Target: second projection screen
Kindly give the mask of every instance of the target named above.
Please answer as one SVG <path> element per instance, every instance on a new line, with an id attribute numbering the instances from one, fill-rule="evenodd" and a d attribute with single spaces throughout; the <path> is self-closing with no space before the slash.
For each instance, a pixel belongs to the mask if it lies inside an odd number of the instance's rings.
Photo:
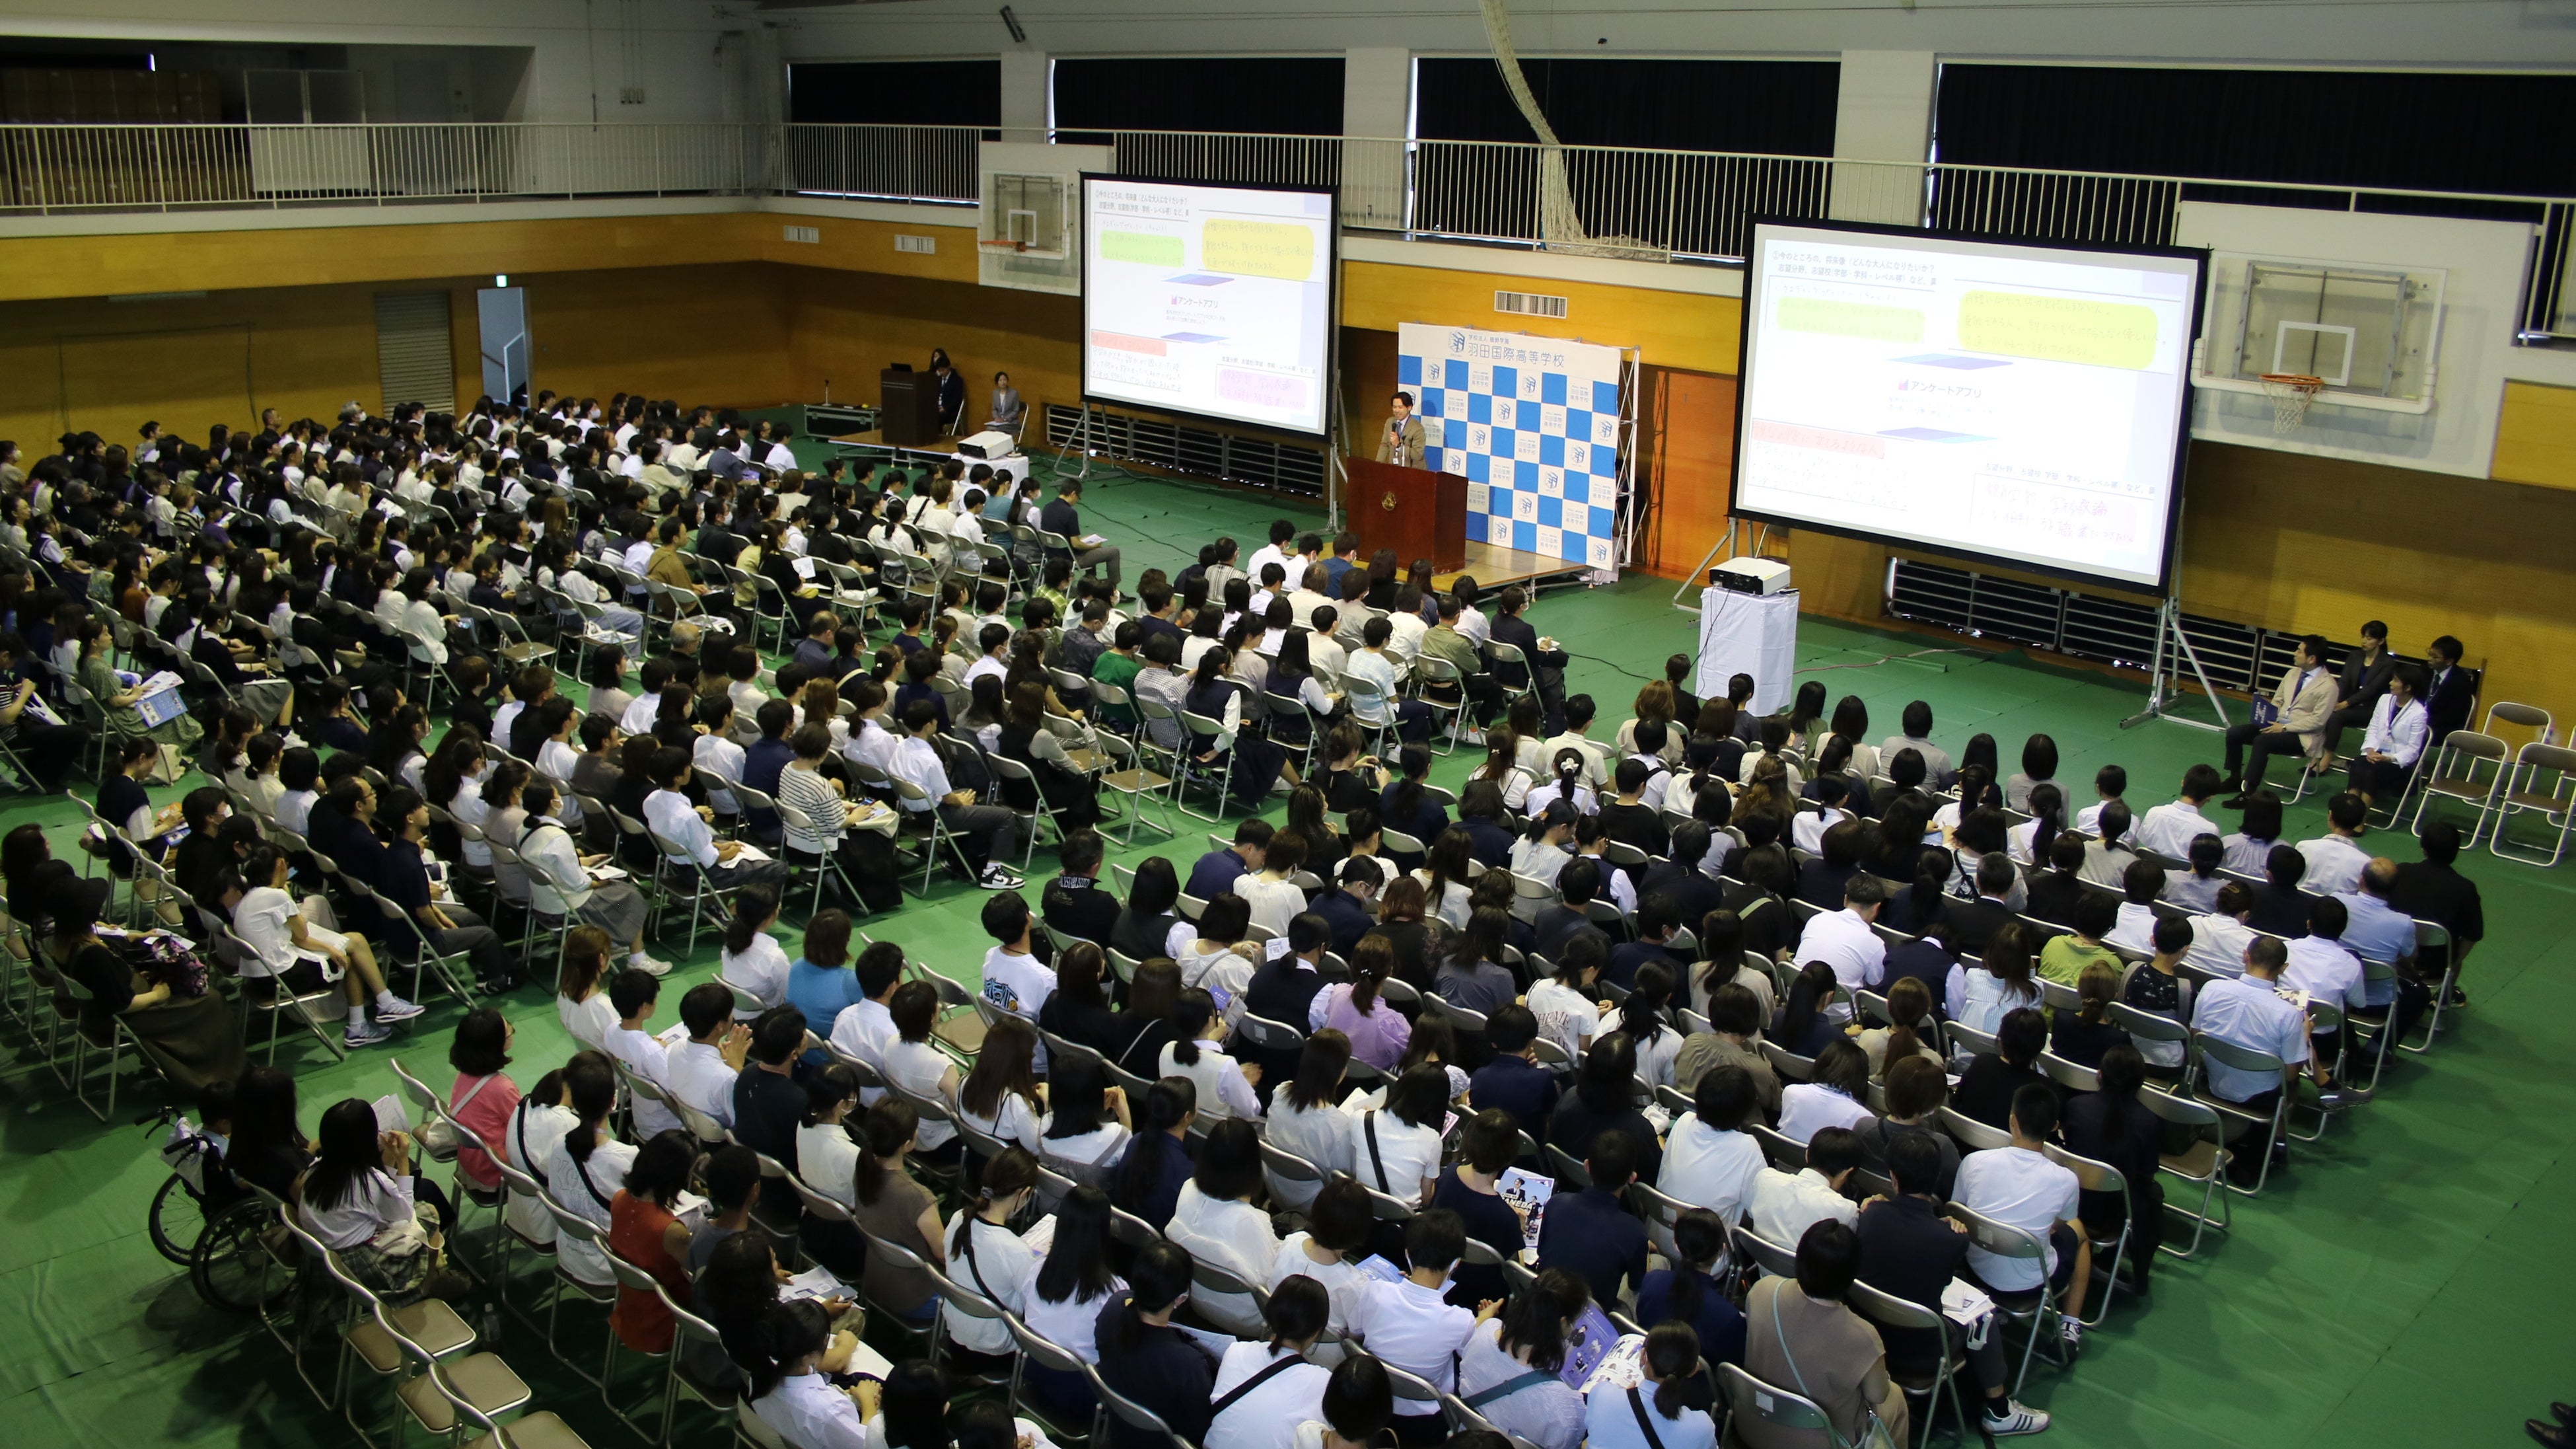
<path id="1" fill-rule="evenodd" d="M 1734 506 L 1736 513 L 2153 590 L 2164 582 L 2187 411 L 2187 373 L 2203 260 L 2197 252 L 2080 250 L 1871 229 L 1758 224 L 1748 274 Z"/>
<path id="2" fill-rule="evenodd" d="M 1326 431 L 1330 388 L 1335 215 L 1332 192 L 1195 185 L 1088 176 L 1084 177 L 1084 394 L 1091 399 L 1321 435 Z"/>

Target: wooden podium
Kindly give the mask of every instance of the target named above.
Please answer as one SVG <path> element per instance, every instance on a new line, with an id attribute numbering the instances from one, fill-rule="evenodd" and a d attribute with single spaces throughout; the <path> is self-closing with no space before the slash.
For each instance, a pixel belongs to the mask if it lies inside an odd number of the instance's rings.
<path id="1" fill-rule="evenodd" d="M 885 444 L 900 447 L 927 447 L 941 438 L 937 374 L 890 368 L 881 372 L 880 437 Z"/>
<path id="2" fill-rule="evenodd" d="M 1468 483 L 1464 477 L 1443 472 L 1392 465 L 1357 456 L 1346 457 L 1348 485 L 1343 505 L 1349 529 L 1360 539 L 1363 555 L 1372 555 L 1381 547 L 1395 550 L 1399 575 L 1418 558 L 1430 558 L 1435 571 L 1452 572 L 1465 567 L 1465 519 Z"/>

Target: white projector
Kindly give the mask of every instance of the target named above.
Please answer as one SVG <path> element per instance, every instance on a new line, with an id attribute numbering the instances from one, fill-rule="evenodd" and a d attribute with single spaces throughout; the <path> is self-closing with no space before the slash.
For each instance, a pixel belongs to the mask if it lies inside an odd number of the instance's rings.
<path id="1" fill-rule="evenodd" d="M 957 452 L 966 457 L 990 460 L 1006 458 L 1016 453 L 1018 445 L 1012 434 L 997 430 L 977 433 L 960 440 L 957 445 Z"/>
<path id="2" fill-rule="evenodd" d="M 1790 564 L 1779 560 L 1757 557 L 1744 557 L 1719 564 L 1710 570 L 1710 585 L 1732 591 L 1757 595 L 1770 595 L 1788 591 L 1792 588 Z"/>

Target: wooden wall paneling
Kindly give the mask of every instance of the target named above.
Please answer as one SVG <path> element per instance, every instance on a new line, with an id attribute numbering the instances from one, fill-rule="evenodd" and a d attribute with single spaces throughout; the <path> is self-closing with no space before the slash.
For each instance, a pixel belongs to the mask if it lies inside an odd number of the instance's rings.
<path id="1" fill-rule="evenodd" d="M 181 435 L 202 437 L 215 422 L 238 424 L 254 419 L 251 327 L 237 325 L 176 332 L 139 332 L 60 337 L 58 355 L 64 431 L 91 431 L 110 441 L 132 445 L 140 422 L 150 419 Z"/>

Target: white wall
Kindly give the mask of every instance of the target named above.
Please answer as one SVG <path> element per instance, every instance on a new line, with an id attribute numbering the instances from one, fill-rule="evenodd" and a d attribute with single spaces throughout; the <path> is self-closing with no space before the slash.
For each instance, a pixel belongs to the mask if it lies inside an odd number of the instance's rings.
<path id="1" fill-rule="evenodd" d="M 478 102 L 489 87 L 519 98 L 519 120 L 590 121 L 596 80 L 598 118 L 603 121 L 695 121 L 723 119 L 730 101 L 716 46 L 721 30 L 745 28 L 745 21 L 720 22 L 715 7 L 686 0 L 643 0 L 642 76 L 648 100 L 642 105 L 621 105 L 620 6 L 610 0 L 398 0 L 183 0 L 0 0 L 0 34 L 232 42 L 287 42 L 375 47 L 526 47 L 531 54 L 524 87 L 509 83 L 508 65 L 477 66 Z"/>
<path id="2" fill-rule="evenodd" d="M 2196 390 L 2192 431 L 2195 438 L 2483 478 L 2488 476 L 2505 381 L 2522 349 L 2514 346 L 2525 258 L 2533 230 L 2528 224 L 2184 202 L 2177 221 L 2175 244 L 2264 257 L 2446 269 L 2432 409 L 2421 415 L 2315 403 L 2304 425 L 2286 435 L 2274 434 L 2270 401 L 2262 395 L 2203 388 Z"/>

